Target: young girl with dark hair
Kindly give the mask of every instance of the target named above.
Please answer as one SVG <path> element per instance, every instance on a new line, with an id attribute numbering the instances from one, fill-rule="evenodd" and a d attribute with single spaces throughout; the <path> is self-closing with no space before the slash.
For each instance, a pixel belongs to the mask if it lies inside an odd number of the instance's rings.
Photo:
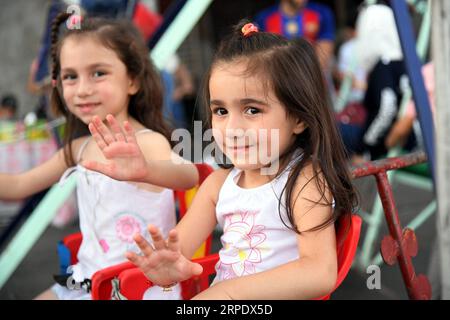
<path id="1" fill-rule="evenodd" d="M 278 35 L 258 31 L 256 26 L 245 21 L 239 24 L 233 33 L 223 41 L 216 54 L 205 82 L 204 98 L 215 142 L 231 163 L 211 174 L 201 186 L 187 213 L 166 240 L 156 226 L 150 224 L 148 229 L 153 239 L 153 247 L 139 234 L 134 237 L 144 255 L 128 252 L 128 259 L 138 266 L 153 283 L 167 288 L 202 272 L 201 266 L 190 261 L 193 252 L 212 231 L 217 223 L 223 228 L 222 247 L 219 252 L 220 260 L 216 266 L 217 275 L 210 288 L 198 295 L 196 299 L 312 299 L 328 294 L 336 285 L 337 269 L 335 224 L 338 218 L 349 216 L 358 203 L 351 179 L 342 142 L 335 126 L 332 110 L 328 103 L 321 69 L 313 48 L 306 40 L 289 41 Z M 256 155 L 267 154 L 267 159 Z"/>

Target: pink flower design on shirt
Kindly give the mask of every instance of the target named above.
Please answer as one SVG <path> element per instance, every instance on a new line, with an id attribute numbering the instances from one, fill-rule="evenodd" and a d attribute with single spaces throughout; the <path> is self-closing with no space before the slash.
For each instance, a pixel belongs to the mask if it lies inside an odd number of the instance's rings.
<path id="1" fill-rule="evenodd" d="M 100 244 L 104 253 L 107 253 L 109 250 L 109 246 L 106 240 L 105 239 L 101 239 L 100 241 L 99 239 L 99 244 Z"/>
<path id="2" fill-rule="evenodd" d="M 261 262 L 261 252 L 259 248 L 266 238 L 264 231 L 265 227 L 262 225 L 255 225 L 255 217 L 260 211 L 239 211 L 239 212 L 227 214 L 225 218 L 223 235 L 221 239 L 223 247 L 220 251 L 220 261 L 218 268 L 221 272 L 221 279 L 229 279 L 245 275 L 256 273 L 255 265 Z"/>
<path id="3" fill-rule="evenodd" d="M 119 218 L 116 222 L 116 233 L 119 239 L 124 242 L 133 243 L 133 236 L 137 233 L 141 233 L 141 227 L 138 221 L 133 217 L 129 215 L 124 215 Z"/>

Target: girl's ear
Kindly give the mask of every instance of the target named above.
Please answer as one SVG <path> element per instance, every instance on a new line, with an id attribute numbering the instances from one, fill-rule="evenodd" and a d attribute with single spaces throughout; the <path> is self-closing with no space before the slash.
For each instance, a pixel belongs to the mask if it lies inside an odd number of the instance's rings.
<path id="1" fill-rule="evenodd" d="M 307 127 L 307 126 L 304 121 L 298 120 L 297 121 L 297 122 L 294 128 L 293 132 L 298 135 L 299 134 L 303 132 Z"/>
<path id="2" fill-rule="evenodd" d="M 128 94 L 131 95 L 133 95 L 137 93 L 140 88 L 139 84 L 137 80 L 138 79 L 133 79 L 129 78 L 128 90 Z"/>

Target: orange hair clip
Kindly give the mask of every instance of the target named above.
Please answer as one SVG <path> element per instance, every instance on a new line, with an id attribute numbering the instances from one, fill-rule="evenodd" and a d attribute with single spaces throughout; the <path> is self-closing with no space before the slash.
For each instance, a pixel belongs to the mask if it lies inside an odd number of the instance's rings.
<path id="1" fill-rule="evenodd" d="M 259 31 L 257 26 L 256 26 L 252 23 L 248 23 L 244 25 L 241 30 L 243 34 L 244 37 L 248 37 L 250 35 Z"/>

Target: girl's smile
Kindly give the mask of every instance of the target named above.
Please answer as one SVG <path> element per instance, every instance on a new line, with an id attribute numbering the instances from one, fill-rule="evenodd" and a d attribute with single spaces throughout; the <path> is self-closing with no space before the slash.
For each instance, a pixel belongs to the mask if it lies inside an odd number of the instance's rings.
<path id="1" fill-rule="evenodd" d="M 80 103 L 75 105 L 79 109 L 82 114 L 94 114 L 95 109 L 100 106 L 100 103 Z"/>
<path id="2" fill-rule="evenodd" d="M 253 146 L 226 146 L 227 150 L 228 150 L 235 154 L 242 153 L 248 153 Z"/>

